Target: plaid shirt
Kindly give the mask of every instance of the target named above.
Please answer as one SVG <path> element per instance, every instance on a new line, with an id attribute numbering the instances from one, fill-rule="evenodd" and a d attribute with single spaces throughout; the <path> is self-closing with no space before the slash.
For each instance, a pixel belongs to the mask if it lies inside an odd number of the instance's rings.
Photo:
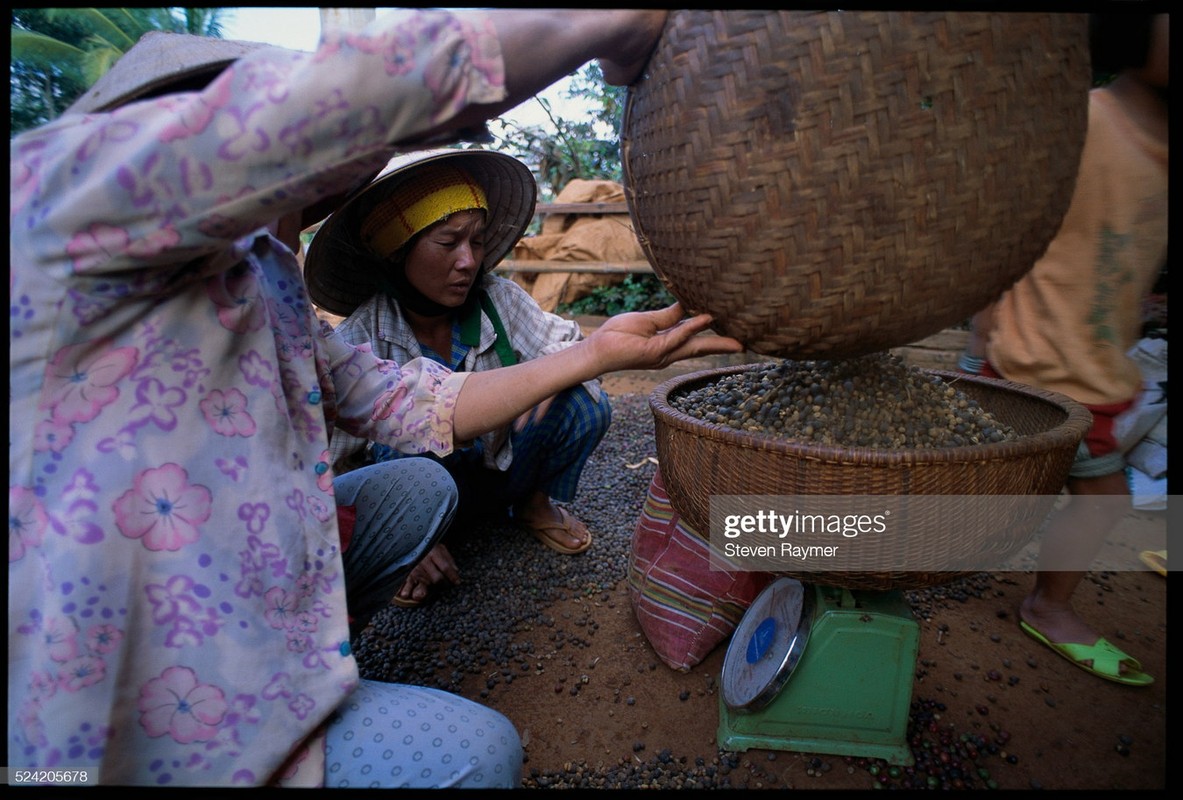
<path id="1" fill-rule="evenodd" d="M 525 361 L 562 350 L 584 337 L 578 323 L 543 310 L 524 288 L 508 279 L 486 273 L 482 285 L 496 308 L 519 360 Z M 375 295 L 360 306 L 336 328 L 341 336 L 351 344 L 370 343 L 376 356 L 403 364 L 425 355 L 398 303 L 388 301 L 384 295 Z M 493 346 L 496 334 L 488 317 L 482 314 L 479 344 L 474 348 L 468 348 L 461 363 L 445 365 L 457 371 L 472 372 L 490 370 L 502 366 Z M 487 467 L 505 470 L 513 460 L 509 438 L 509 425 L 481 436 Z M 335 428 L 330 443 L 330 460 L 334 465 L 355 457 L 367 447 L 367 441 Z M 594 380 L 584 384 L 592 398 L 598 402 L 601 396 L 599 382 Z M 458 324 L 453 325 L 453 353 L 457 352 Z"/>

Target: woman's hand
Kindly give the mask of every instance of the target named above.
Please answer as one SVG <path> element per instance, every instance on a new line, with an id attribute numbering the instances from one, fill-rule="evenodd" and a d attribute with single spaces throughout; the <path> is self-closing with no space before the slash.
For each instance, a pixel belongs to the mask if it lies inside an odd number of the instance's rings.
<path id="1" fill-rule="evenodd" d="M 686 318 L 680 304 L 676 303 L 664 309 L 645 312 L 629 312 L 610 317 L 585 340 L 594 350 L 596 359 L 606 364 L 605 371 L 628 369 L 660 369 L 682 359 L 715 354 L 742 352 L 744 346 L 735 339 L 712 334 L 700 335 L 708 329 L 713 319 L 707 313 Z"/>

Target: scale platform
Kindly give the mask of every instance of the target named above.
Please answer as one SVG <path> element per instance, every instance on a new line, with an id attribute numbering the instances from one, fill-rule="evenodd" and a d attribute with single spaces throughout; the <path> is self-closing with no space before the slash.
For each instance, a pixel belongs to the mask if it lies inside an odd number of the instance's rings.
<path id="1" fill-rule="evenodd" d="M 919 638 L 919 627 L 900 591 L 853 592 L 842 588 L 807 584 L 784 576 L 770 583 L 753 602 L 738 625 L 726 653 L 721 675 L 719 745 L 726 750 L 770 749 L 884 759 L 894 765 L 911 766 L 914 760 L 906 738 Z"/>

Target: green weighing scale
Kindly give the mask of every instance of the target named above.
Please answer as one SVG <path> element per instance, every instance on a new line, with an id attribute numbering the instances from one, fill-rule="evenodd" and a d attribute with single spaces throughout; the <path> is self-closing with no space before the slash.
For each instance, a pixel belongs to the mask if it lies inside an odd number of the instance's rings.
<path id="1" fill-rule="evenodd" d="M 906 739 L 920 629 L 900 591 L 857 592 L 831 586 L 807 585 L 793 578 L 781 577 L 770 583 L 752 603 L 737 627 L 726 652 L 721 674 L 719 746 L 735 752 L 754 748 L 881 758 L 894 765 L 911 766 L 914 759 Z"/>

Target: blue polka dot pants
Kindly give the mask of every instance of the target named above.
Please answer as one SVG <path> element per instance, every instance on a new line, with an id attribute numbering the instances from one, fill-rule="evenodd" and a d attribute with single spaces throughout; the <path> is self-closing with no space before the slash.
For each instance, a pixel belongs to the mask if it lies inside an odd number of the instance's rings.
<path id="1" fill-rule="evenodd" d="M 327 729 L 325 779 L 326 787 L 515 788 L 519 787 L 523 754 L 520 739 L 511 722 L 498 712 L 458 696 L 435 689 L 364 680 L 335 713 Z M 445 468 L 430 458 L 404 458 L 364 467 L 334 479 L 337 504 L 356 506 L 355 532 L 343 556 L 348 604 L 358 629 L 391 599 L 411 569 L 441 537 L 455 515 L 458 501 L 457 487 Z"/>
<path id="2" fill-rule="evenodd" d="M 359 687 L 337 711 L 328 728 L 326 743 L 325 786 L 329 788 L 520 788 L 523 753 L 521 741 L 512 723 L 497 711 L 437 689 L 363 680 Z"/>
<path id="3" fill-rule="evenodd" d="M 337 504 L 356 507 L 356 520 L 353 535 L 343 554 L 347 600 L 355 632 L 360 631 L 376 612 L 387 605 L 412 569 L 440 539 L 456 514 L 458 493 L 454 480 L 440 464 L 430 458 L 405 458 L 364 467 L 334 478 L 333 486 Z"/>

